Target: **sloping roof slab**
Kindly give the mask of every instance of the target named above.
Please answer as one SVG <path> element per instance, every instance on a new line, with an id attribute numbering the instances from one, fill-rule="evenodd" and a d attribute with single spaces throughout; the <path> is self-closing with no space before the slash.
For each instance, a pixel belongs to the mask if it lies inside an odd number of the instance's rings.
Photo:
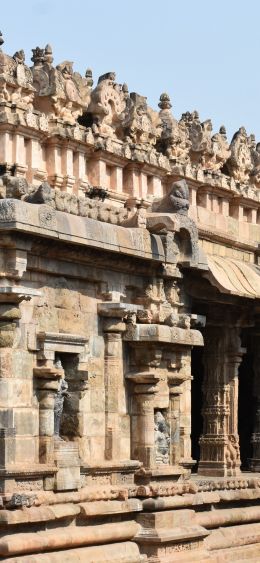
<path id="1" fill-rule="evenodd" d="M 205 275 L 212 285 L 216 286 L 222 293 L 226 293 L 254 299 L 260 298 L 260 269 L 256 266 L 240 261 L 234 259 L 207 255 L 209 270 Z"/>

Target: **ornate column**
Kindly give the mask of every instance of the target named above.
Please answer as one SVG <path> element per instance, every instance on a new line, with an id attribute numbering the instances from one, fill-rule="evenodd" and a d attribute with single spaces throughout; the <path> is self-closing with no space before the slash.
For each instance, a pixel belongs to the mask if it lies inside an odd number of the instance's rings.
<path id="1" fill-rule="evenodd" d="M 201 449 L 198 473 L 202 475 L 223 476 L 234 476 L 240 474 L 240 458 L 237 415 L 238 411 L 238 369 L 245 351 L 241 346 L 239 334 L 240 327 L 218 326 L 220 327 L 207 327 L 205 334 L 205 345 L 204 354 L 205 376 L 203 386 L 204 402 L 203 411 L 204 424 L 200 444 Z"/>
<path id="2" fill-rule="evenodd" d="M 254 405 L 255 405 L 254 431 L 251 438 L 251 442 L 253 447 L 253 452 L 252 457 L 250 461 L 250 467 L 251 471 L 256 472 L 260 472 L 260 349 L 259 345 L 260 341 L 260 329 L 259 332 L 254 332 L 251 342 L 254 356 L 253 364 L 254 376 L 253 389 L 253 393 L 255 401 Z"/>

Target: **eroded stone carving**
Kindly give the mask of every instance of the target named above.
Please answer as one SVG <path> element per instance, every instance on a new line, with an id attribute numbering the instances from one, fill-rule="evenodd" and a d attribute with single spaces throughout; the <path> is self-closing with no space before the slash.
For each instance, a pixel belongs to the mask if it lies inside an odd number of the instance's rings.
<path id="1" fill-rule="evenodd" d="M 126 107 L 126 98 L 128 95 L 126 84 L 122 86 L 116 83 L 116 76 L 114 72 L 109 72 L 99 77 L 98 83 L 92 92 L 90 102 L 87 113 L 92 115 L 93 122 L 92 129 L 94 134 L 108 137 L 112 137 L 116 136 L 116 131 L 123 121 Z"/>
<path id="2" fill-rule="evenodd" d="M 185 180 L 181 180 L 172 184 L 170 191 L 162 199 L 153 202 L 152 207 L 152 212 L 159 212 L 177 213 L 181 215 L 187 215 L 189 207 L 189 190 L 187 184 Z"/>
<path id="3" fill-rule="evenodd" d="M 161 464 L 161 463 L 165 464 L 169 464 L 169 458 L 170 438 L 168 426 L 164 415 L 161 410 L 156 410 L 154 415 L 155 427 L 155 435 L 156 457 L 156 463 Z"/>
<path id="4" fill-rule="evenodd" d="M 226 130 L 224 126 L 221 126 L 218 133 L 216 133 L 212 136 L 211 140 L 212 146 L 211 144 L 212 151 L 202 155 L 202 165 L 206 170 L 210 170 L 215 172 L 220 171 L 227 160 L 230 156 L 231 151 L 230 150 L 228 140 L 227 142 Z"/>
<path id="5" fill-rule="evenodd" d="M 230 158 L 227 160 L 226 165 L 229 172 L 232 177 L 237 181 L 242 183 L 248 181 L 250 175 L 254 168 L 254 164 L 252 150 L 255 144 L 251 136 L 248 136 L 245 127 L 241 127 L 234 135 L 230 144 L 231 154 Z"/>
<path id="6" fill-rule="evenodd" d="M 160 118 L 157 113 L 147 106 L 147 98 L 136 93 L 131 93 L 126 102 L 126 106 L 125 117 L 123 125 L 124 129 L 125 140 L 138 145 L 149 146 L 149 145 L 154 146 L 158 137 L 160 136 L 161 126 Z"/>
<path id="7" fill-rule="evenodd" d="M 159 107 L 160 109 L 159 116 L 162 123 L 162 133 L 159 141 L 158 142 L 158 149 L 163 151 L 169 159 L 172 159 L 178 163 L 183 164 L 189 162 L 189 153 L 191 145 L 187 129 L 183 121 L 178 122 L 172 115 L 171 108 L 172 107 L 169 96 L 164 92 L 160 97 Z"/>
<path id="8" fill-rule="evenodd" d="M 59 64 L 56 68 L 52 66 L 53 59 L 51 46 L 47 45 L 44 49 L 37 47 L 33 50 L 32 60 L 34 64 L 31 70 L 33 77 L 33 84 L 37 93 L 35 99 L 35 107 L 41 111 L 64 119 L 72 124 L 76 122 L 77 117 L 86 109 L 90 101 L 90 92 L 92 84 L 92 77 L 88 68 L 87 77 L 81 77 L 81 75 L 73 71 L 73 63 L 70 61 L 65 61 Z"/>
<path id="9" fill-rule="evenodd" d="M 60 430 L 65 397 L 68 395 L 68 384 L 65 379 L 61 378 L 58 390 L 55 398 L 54 407 L 54 437 L 57 439 L 61 439 L 60 434 Z M 57 369 L 62 369 L 61 361 L 57 358 L 56 365 Z"/>
<path id="10" fill-rule="evenodd" d="M 34 91 L 32 74 L 29 68 L 25 64 L 25 60 L 24 51 L 22 50 L 16 52 L 13 57 L 8 56 L 0 49 L 0 102 L 9 102 L 17 104 L 26 111 L 33 109 Z"/>
<path id="11" fill-rule="evenodd" d="M 191 161 L 196 164 L 201 163 L 203 159 L 205 160 L 212 152 L 212 143 L 211 139 L 212 131 L 212 124 L 210 119 L 206 120 L 205 122 L 201 122 L 197 111 L 191 112 L 193 113 L 188 112 L 184 113 L 181 118 L 180 123 L 186 126 L 188 132 L 190 143 L 191 143 L 190 154 Z"/>

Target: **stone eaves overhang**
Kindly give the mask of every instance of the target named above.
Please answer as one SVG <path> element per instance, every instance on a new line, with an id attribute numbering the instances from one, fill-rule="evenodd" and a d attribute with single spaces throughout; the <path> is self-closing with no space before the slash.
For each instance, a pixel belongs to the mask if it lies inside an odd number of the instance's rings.
<path id="1" fill-rule="evenodd" d="M 13 231 L 51 239 L 57 241 L 79 245 L 110 252 L 119 253 L 146 260 L 151 260 L 160 263 L 165 262 L 165 253 L 161 237 L 158 235 L 149 233 L 146 229 L 138 228 L 130 228 L 122 227 L 88 218 L 75 216 L 64 212 L 54 210 L 51 206 L 32 204 L 14 199 L 4 199 L 0 201 L 0 232 Z"/>
<path id="2" fill-rule="evenodd" d="M 207 259 L 209 270 L 203 274 L 210 282 L 213 285 L 219 289 L 221 293 L 229 294 L 252 299 L 260 299 L 260 269 L 252 264 L 240 261 L 236 259 L 228 258 L 219 256 L 207 255 Z"/>

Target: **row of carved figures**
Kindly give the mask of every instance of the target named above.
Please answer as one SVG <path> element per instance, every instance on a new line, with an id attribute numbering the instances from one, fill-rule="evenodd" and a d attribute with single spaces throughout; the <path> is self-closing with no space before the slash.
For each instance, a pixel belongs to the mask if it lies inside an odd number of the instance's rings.
<path id="1" fill-rule="evenodd" d="M 95 139 L 110 138 L 120 142 L 128 143 L 130 147 L 137 146 L 147 152 L 163 153 L 173 164 L 181 165 L 190 164 L 195 167 L 218 174 L 223 173 L 234 178 L 235 182 L 244 183 L 250 182 L 260 188 L 260 143 L 256 143 L 254 135 L 248 135 L 243 126 L 233 136 L 231 143 L 227 141 L 226 128 L 222 125 L 218 133 L 213 134 L 211 119 L 201 122 L 197 111 L 183 113 L 179 121 L 174 118 L 171 109 L 170 97 L 164 92 L 160 97 L 159 112 L 152 110 L 147 103 L 147 98 L 136 93 L 130 93 L 126 84 L 121 85 L 116 82 L 115 72 L 109 72 L 99 77 L 97 85 L 93 88 L 92 70 L 87 69 L 84 77 L 73 70 L 73 64 L 70 60 L 53 67 L 53 55 L 51 46 L 47 45 L 44 49 L 37 47 L 33 51 L 32 59 L 33 65 L 30 69 L 25 63 L 25 54 L 23 50 L 17 51 L 11 58 L 0 49 L 0 102 L 9 102 L 18 104 L 28 111 L 37 110 L 53 118 L 59 118 L 71 124 L 79 122 L 92 132 Z M 0 34 L 0 45 L 4 42 Z"/>

